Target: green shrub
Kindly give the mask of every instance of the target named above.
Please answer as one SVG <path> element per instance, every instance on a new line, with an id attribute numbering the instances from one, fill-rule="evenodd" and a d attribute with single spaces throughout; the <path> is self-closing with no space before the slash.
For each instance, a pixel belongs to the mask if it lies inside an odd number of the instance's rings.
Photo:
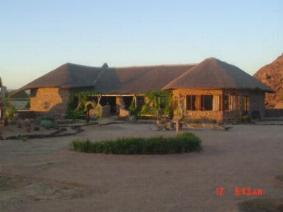
<path id="1" fill-rule="evenodd" d="M 96 142 L 95 143 L 88 140 L 83 141 L 79 140 L 72 141 L 72 148 L 76 151 L 90 153 L 103 153 L 110 154 L 108 153 L 117 154 L 163 154 L 178 153 L 182 153 L 201 150 L 201 141 L 198 137 L 193 134 L 189 133 L 184 133 L 174 137 L 170 137 L 166 138 L 161 136 L 160 137 L 142 138 L 119 138 L 115 140 Z"/>
<path id="2" fill-rule="evenodd" d="M 139 114 L 141 108 L 137 106 L 136 105 L 134 101 L 132 101 L 128 109 L 129 109 L 130 115 L 137 117 Z"/>
<path id="3" fill-rule="evenodd" d="M 38 117 L 36 121 L 39 122 L 43 120 L 46 120 L 55 121 L 55 118 L 51 116 L 41 116 L 39 117 Z"/>
<path id="4" fill-rule="evenodd" d="M 3 112 L 4 120 L 9 121 L 11 121 L 14 117 L 16 113 L 16 109 L 11 103 L 9 98 L 4 98 L 3 101 L 4 110 Z"/>
<path id="5" fill-rule="evenodd" d="M 41 120 L 40 121 L 40 126 L 46 129 L 53 129 L 58 127 L 56 122 L 52 120 L 48 119 L 43 119 Z"/>
<path id="6" fill-rule="evenodd" d="M 173 113 L 172 106 L 172 99 L 171 92 L 167 91 L 160 91 L 156 90 L 158 91 L 150 91 L 145 94 L 146 99 L 147 99 L 144 104 L 139 109 L 138 115 L 141 116 L 151 115 L 152 116 L 157 118 L 161 117 L 168 116 L 172 117 Z"/>

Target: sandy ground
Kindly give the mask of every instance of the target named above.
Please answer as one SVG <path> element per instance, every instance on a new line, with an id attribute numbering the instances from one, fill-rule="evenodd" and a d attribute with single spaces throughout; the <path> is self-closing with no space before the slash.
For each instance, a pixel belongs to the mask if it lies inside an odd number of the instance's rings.
<path id="1" fill-rule="evenodd" d="M 77 138 L 88 138 L 95 141 L 103 139 L 130 136 L 174 135 L 174 132 L 162 132 L 154 131 L 151 124 L 117 124 L 102 127 L 96 126 L 87 126 L 84 132 L 76 136 L 59 138 L 22 141 L 0 141 L 0 211 L 40 212 L 49 211 L 56 212 L 71 211 L 164 211 L 238 211 L 237 202 L 254 198 L 255 197 L 236 197 L 233 192 L 235 186 L 258 188 L 264 189 L 264 198 L 283 198 L 283 184 L 275 178 L 283 173 L 283 126 L 277 126 L 237 125 L 228 131 L 214 130 L 191 130 L 202 139 L 204 150 L 200 153 L 194 153 L 167 155 L 144 155 L 132 156 L 77 153 L 69 150 L 71 141 Z M 215 196 L 215 188 L 222 185 L 225 189 L 224 197 Z"/>

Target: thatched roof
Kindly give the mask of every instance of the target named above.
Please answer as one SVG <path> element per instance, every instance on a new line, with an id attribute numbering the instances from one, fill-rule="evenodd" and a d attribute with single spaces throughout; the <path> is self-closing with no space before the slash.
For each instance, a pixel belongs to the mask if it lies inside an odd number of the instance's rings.
<path id="1" fill-rule="evenodd" d="M 61 66 L 41 77 L 24 86 L 21 90 L 25 90 L 34 88 L 47 87 L 72 88 L 80 88 L 93 87 L 96 91 L 104 93 L 123 93 L 127 94 L 134 93 L 143 93 L 147 91 L 160 89 L 173 80 L 190 69 L 194 65 L 183 65 L 155 66 L 137 67 L 115 68 L 110 68 L 105 66 L 101 67 L 89 67 L 68 63 Z"/>
<path id="2" fill-rule="evenodd" d="M 192 65 L 169 65 L 138 67 L 114 68 L 109 68 L 108 66 L 98 67 L 92 67 L 73 64 L 68 63 L 63 65 L 41 77 L 24 86 L 21 90 L 44 87 L 75 88 L 82 88 L 93 87 L 97 92 L 107 93 L 124 94 L 143 93 L 147 91 L 154 90 L 181 88 L 205 88 L 209 89 L 214 88 L 226 88 L 249 89 L 257 89 L 265 91 L 269 91 L 271 90 L 249 75 L 235 66 L 228 64 L 214 58 L 210 58 L 198 64 Z"/>
<path id="3" fill-rule="evenodd" d="M 24 91 L 26 90 L 12 90 L 8 92 L 8 95 L 10 99 L 28 99 L 29 95 Z"/>
<path id="4" fill-rule="evenodd" d="M 101 71 L 103 69 L 101 68 L 91 67 L 87 66 L 79 65 L 68 63 L 67 63 L 63 65 L 35 80 L 26 85 L 21 89 L 25 90 L 34 88 L 51 87 L 68 88 L 89 87 L 94 87 L 96 79 Z"/>
<path id="5" fill-rule="evenodd" d="M 272 90 L 260 82 L 256 79 L 237 67 L 233 65 L 227 63 L 214 58 L 208 58 L 183 74 L 165 86 L 164 89 L 188 88 L 209 89 L 243 89 L 260 90 L 264 91 L 271 92 Z"/>
<path id="6" fill-rule="evenodd" d="M 103 72 L 101 78 L 97 82 L 96 87 L 98 91 L 109 93 L 123 93 L 127 94 L 132 93 L 143 93 L 152 90 L 160 90 L 166 85 L 177 77 L 189 70 L 193 65 L 170 65 L 168 66 L 157 66 L 137 67 L 117 68 L 113 68 Z"/>

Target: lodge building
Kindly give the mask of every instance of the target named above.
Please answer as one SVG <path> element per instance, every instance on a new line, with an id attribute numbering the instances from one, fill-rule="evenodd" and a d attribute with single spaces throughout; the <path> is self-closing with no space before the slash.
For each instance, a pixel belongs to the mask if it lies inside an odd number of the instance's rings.
<path id="1" fill-rule="evenodd" d="M 181 65 L 167 65 L 136 67 L 114 68 L 110 67 L 106 64 L 101 67 L 92 67 L 79 65 L 68 63 L 61 66 L 41 77 L 24 86 L 21 90 L 30 90 L 30 111 L 53 114 L 62 115 L 66 112 L 67 105 L 70 94 L 74 91 L 85 89 L 96 91 L 101 95 L 101 99 L 100 103 L 103 105 L 110 105 L 110 111 L 112 114 L 123 115 L 122 111 L 117 111 L 117 108 L 123 109 L 127 109 L 133 100 L 138 104 L 143 104 L 144 100 L 144 94 L 149 91 L 160 90 L 166 90 L 171 92 L 174 100 L 179 102 L 184 111 L 184 115 L 189 119 L 210 119 L 219 122 L 223 122 L 238 119 L 244 114 L 255 115 L 259 117 L 263 117 L 265 108 L 264 103 L 265 92 L 271 92 L 273 91 L 242 70 L 235 66 L 214 58 L 209 58 L 197 64 Z"/>

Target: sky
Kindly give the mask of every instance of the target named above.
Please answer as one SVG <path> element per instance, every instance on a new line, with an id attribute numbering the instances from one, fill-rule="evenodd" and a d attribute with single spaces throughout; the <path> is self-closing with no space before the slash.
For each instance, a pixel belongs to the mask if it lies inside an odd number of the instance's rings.
<path id="1" fill-rule="evenodd" d="M 102 66 L 106 61 L 110 67 L 167 64 L 182 64 L 197 63 L 209 57 L 214 57 L 235 65 L 253 75 L 262 66 L 271 62 L 283 53 L 283 0 L 157 0 L 47 0 L 0 0 L 0 76 L 4 84 L 10 89 L 16 89 L 44 74 L 67 62 L 93 66 Z"/>

